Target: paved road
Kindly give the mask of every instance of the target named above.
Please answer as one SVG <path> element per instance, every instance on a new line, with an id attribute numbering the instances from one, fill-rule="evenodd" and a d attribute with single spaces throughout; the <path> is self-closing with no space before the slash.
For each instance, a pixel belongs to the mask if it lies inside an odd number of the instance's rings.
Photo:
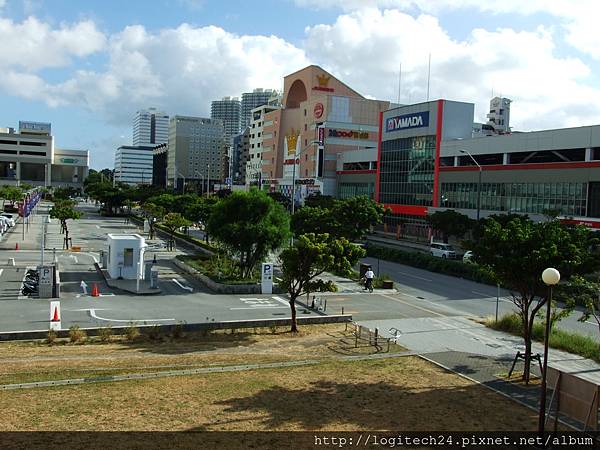
<path id="1" fill-rule="evenodd" d="M 465 315 L 479 317 L 495 316 L 498 289 L 495 287 L 458 278 L 435 273 L 396 263 L 365 257 L 364 262 L 372 265 L 376 274 L 378 269 L 380 274 L 388 274 L 396 283 L 400 292 L 412 298 L 412 303 L 422 307 L 439 311 L 445 311 L 450 315 Z M 573 331 L 588 335 L 600 341 L 600 337 L 596 323 L 591 321 L 582 323 L 577 320 L 581 315 L 580 310 L 574 312 L 568 317 L 556 325 L 560 328 Z M 509 291 L 500 288 L 499 295 L 499 316 L 512 311 L 516 311 Z"/>

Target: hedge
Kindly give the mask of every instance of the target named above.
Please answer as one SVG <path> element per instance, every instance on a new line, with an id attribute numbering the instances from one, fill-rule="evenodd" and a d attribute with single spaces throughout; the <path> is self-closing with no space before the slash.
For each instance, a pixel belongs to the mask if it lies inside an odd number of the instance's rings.
<path id="1" fill-rule="evenodd" d="M 430 255 L 418 252 L 410 252 L 397 249 L 378 246 L 370 243 L 367 246 L 367 256 L 384 260 L 403 264 L 422 269 L 486 284 L 495 285 L 496 283 L 491 274 L 476 264 L 467 264 L 457 261 L 434 257 Z"/>

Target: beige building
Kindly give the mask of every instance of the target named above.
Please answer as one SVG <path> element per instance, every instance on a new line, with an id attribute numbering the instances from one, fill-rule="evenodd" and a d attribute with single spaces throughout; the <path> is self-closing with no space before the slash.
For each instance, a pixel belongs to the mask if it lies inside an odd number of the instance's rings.
<path id="1" fill-rule="evenodd" d="M 272 133 L 265 133 L 264 129 L 266 121 L 268 126 L 272 125 L 272 120 L 267 121 L 265 117 L 268 113 L 278 110 L 279 106 L 264 105 L 256 108 L 251 111 L 251 117 L 250 128 L 248 161 L 246 162 L 245 177 L 245 185 L 256 185 L 269 177 L 265 176 L 262 166 L 263 162 L 264 140 L 267 139 L 272 140 Z"/>
<path id="2" fill-rule="evenodd" d="M 318 192 L 327 195 L 337 196 L 337 162 L 345 152 L 377 148 L 380 113 L 389 107 L 389 102 L 367 99 L 318 66 L 312 65 L 285 77 L 282 109 L 265 114 L 263 126 L 262 159 L 262 172 L 272 191 L 278 191 L 290 197 L 292 190 L 292 179 L 296 179 L 296 199 L 301 202 L 305 196 Z M 375 170 L 370 168 L 372 177 L 375 182 Z"/>

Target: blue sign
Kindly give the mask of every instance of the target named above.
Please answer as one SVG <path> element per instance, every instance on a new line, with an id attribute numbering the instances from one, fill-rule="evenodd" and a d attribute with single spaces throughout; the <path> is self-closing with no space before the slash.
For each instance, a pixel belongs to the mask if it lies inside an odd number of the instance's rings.
<path id="1" fill-rule="evenodd" d="M 429 127 L 429 111 L 422 112 L 409 114 L 393 117 L 386 120 L 386 132 L 390 132 L 394 131 L 410 129 L 424 127 Z"/>

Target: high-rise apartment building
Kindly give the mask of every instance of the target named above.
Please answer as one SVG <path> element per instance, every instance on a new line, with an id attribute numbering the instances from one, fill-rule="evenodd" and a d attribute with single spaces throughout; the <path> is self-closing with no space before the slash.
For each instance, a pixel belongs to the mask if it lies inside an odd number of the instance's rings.
<path id="1" fill-rule="evenodd" d="M 177 115 L 170 119 L 169 135 L 167 159 L 167 168 L 168 184 L 178 190 L 183 190 L 184 183 L 188 185 L 195 184 L 199 191 L 205 191 L 204 186 L 211 186 L 223 180 L 224 176 L 225 143 L 223 121 L 216 119 L 182 116 Z"/>
<path id="2" fill-rule="evenodd" d="M 213 101 L 211 105 L 211 118 L 220 120 L 222 121 L 225 133 L 225 142 L 228 147 L 232 147 L 234 135 L 235 136 L 240 133 L 241 129 L 240 125 L 241 107 L 241 101 L 236 97 L 225 97 L 221 100 Z"/>
<path id="3" fill-rule="evenodd" d="M 231 177 L 234 184 L 245 184 L 246 174 L 246 166 L 249 159 L 249 151 L 250 145 L 249 141 L 250 137 L 250 128 L 248 127 L 243 132 L 236 136 L 234 138 L 231 167 Z"/>
<path id="4" fill-rule="evenodd" d="M 158 111 L 155 107 L 137 111 L 134 117 L 133 126 L 133 146 L 158 145 L 168 142 L 169 124 L 169 117 L 166 113 Z"/>
<path id="5" fill-rule="evenodd" d="M 272 131 L 265 136 L 263 129 L 265 125 L 265 115 L 280 108 L 279 106 L 262 105 L 252 110 L 252 119 L 249 128 L 250 133 L 249 138 L 249 150 L 245 170 L 245 183 L 249 185 L 260 184 L 262 179 L 270 178 L 262 174 L 262 153 L 264 149 L 263 142 L 264 138 L 273 139 Z M 269 127 L 273 125 L 272 121 L 266 123 Z M 269 147 L 267 150 L 271 150 Z"/>
<path id="6" fill-rule="evenodd" d="M 252 118 L 252 110 L 260 106 L 269 104 L 273 97 L 277 97 L 278 92 L 272 89 L 266 89 L 258 88 L 250 92 L 242 94 L 241 109 L 241 129 L 243 130 L 250 125 Z"/>

